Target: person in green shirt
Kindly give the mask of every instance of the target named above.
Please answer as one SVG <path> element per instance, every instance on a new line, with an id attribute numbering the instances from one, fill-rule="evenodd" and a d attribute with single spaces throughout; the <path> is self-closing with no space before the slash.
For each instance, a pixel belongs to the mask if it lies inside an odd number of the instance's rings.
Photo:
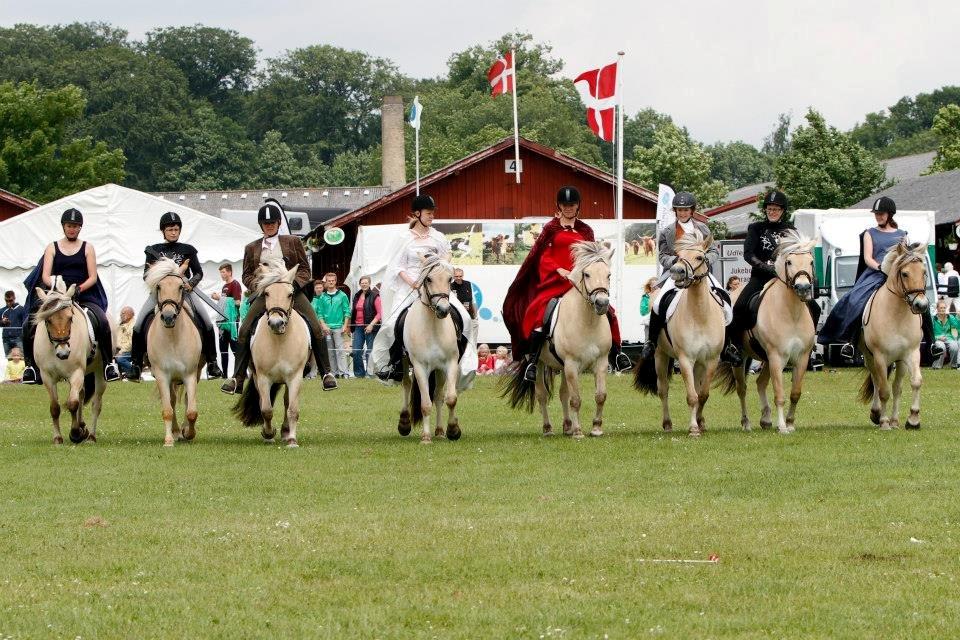
<path id="1" fill-rule="evenodd" d="M 955 315 L 948 315 L 947 310 L 947 302 L 942 299 L 937 302 L 936 313 L 933 317 L 933 332 L 934 340 L 942 349 L 941 354 L 932 365 L 935 370 L 943 367 L 945 359 L 949 356 L 948 365 L 960 369 L 960 361 L 958 361 L 958 351 L 960 351 L 960 344 L 957 339 L 960 335 L 960 319 Z"/>
<path id="2" fill-rule="evenodd" d="M 346 351 L 343 344 L 350 339 L 350 302 L 346 294 L 337 288 L 337 275 L 331 272 L 326 274 L 323 279 L 315 281 L 312 305 L 320 321 L 327 344 L 330 360 L 330 368 L 335 377 L 339 378 L 348 377 L 348 369 L 345 363 Z"/>

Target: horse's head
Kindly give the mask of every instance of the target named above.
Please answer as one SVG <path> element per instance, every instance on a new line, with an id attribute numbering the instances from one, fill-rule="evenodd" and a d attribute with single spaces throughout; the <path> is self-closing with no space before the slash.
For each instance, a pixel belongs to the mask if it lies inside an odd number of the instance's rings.
<path id="1" fill-rule="evenodd" d="M 37 287 L 36 292 L 42 304 L 34 316 L 37 322 L 43 321 L 50 342 L 58 359 L 67 360 L 71 353 L 71 340 L 74 314 L 73 297 L 76 291 L 76 285 L 72 285 L 64 292 L 62 286 L 48 293 Z"/>
<path id="2" fill-rule="evenodd" d="M 673 279 L 677 288 L 681 289 L 688 288 L 709 275 L 709 265 L 706 258 L 706 252 L 711 246 L 714 238 L 709 234 L 705 239 L 698 230 L 684 235 L 674 243 L 677 259 L 670 269 L 670 275 Z"/>
<path id="3" fill-rule="evenodd" d="M 149 267 L 145 280 L 148 287 L 155 292 L 157 301 L 157 314 L 165 327 L 169 329 L 174 327 L 182 309 L 186 286 L 184 275 L 189 266 L 186 262 L 178 266 L 171 258 L 163 257 Z"/>
<path id="4" fill-rule="evenodd" d="M 446 318 L 449 314 L 451 306 L 450 301 L 451 284 L 453 279 L 453 266 L 442 259 L 439 254 L 431 251 L 421 256 L 421 272 L 417 284 L 419 288 L 421 302 L 432 309 L 439 319 Z"/>
<path id="5" fill-rule="evenodd" d="M 795 231 L 788 231 L 781 239 L 775 252 L 775 268 L 778 278 L 794 291 L 799 298 L 805 302 L 813 299 L 816 288 L 816 281 L 814 275 L 814 264 L 813 249 L 815 241 L 810 240 Z"/>
<path id="6" fill-rule="evenodd" d="M 296 289 L 295 279 L 298 268 L 296 265 L 287 271 L 282 258 L 262 264 L 259 270 L 255 288 L 256 294 L 264 296 L 266 311 L 266 318 L 268 326 L 274 334 L 281 335 L 285 333 L 289 322 Z"/>
<path id="7" fill-rule="evenodd" d="M 895 293 L 904 299 L 914 314 L 926 313 L 929 309 L 929 302 L 926 295 L 927 274 L 925 261 L 926 253 L 924 245 L 920 243 L 907 244 L 906 242 L 900 242 L 887 253 L 881 265 L 881 270 L 887 277 L 887 286 Z"/>
<path id="8" fill-rule="evenodd" d="M 598 315 L 606 315 L 610 305 L 610 296 L 609 292 L 611 271 L 610 266 L 613 250 L 598 242 L 581 241 L 574 244 L 571 249 L 574 263 L 570 278 L 580 292 Z"/>

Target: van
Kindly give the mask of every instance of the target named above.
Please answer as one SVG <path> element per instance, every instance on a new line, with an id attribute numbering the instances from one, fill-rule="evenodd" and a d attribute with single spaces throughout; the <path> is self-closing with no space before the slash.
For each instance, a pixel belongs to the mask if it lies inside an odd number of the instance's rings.
<path id="1" fill-rule="evenodd" d="M 221 209 L 219 217 L 224 220 L 255 231 L 260 233 L 260 229 L 257 219 L 257 210 L 245 210 Z M 285 211 L 290 233 L 301 237 L 305 236 L 310 232 L 311 228 L 309 219 L 306 213 L 294 211 Z"/>

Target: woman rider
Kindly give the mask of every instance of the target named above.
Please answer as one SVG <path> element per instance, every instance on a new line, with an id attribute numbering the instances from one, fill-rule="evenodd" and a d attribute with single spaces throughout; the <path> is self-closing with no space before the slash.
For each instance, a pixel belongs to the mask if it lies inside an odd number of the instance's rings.
<path id="1" fill-rule="evenodd" d="M 557 207 L 554 219 L 547 223 L 528 254 L 509 289 L 504 300 L 503 317 L 511 337 L 514 361 L 524 358 L 525 379 L 533 382 L 536 378 L 536 363 L 545 338 L 542 328 L 547 305 L 551 299 L 561 297 L 574 285 L 568 278 L 573 267 L 571 245 L 581 241 L 594 241 L 593 229 L 579 219 L 581 196 L 576 187 L 566 186 L 559 190 L 556 201 Z M 611 359 L 615 370 L 622 371 L 632 368 L 630 360 L 621 350 L 620 330 L 615 314 L 611 306 L 608 316 L 610 322 L 612 339 Z"/>
<path id="2" fill-rule="evenodd" d="M 380 380 L 386 383 L 403 380 L 403 336 L 396 329 L 397 321 L 402 312 L 418 299 L 417 283 L 420 273 L 421 257 L 429 252 L 437 253 L 449 262 L 451 253 L 450 243 L 444 235 L 432 226 L 437 207 L 433 198 L 425 193 L 415 197 L 411 206 L 409 230 L 398 237 L 388 251 L 389 260 L 380 293 L 383 322 L 373 344 L 371 359 L 373 369 Z M 469 342 L 461 359 L 461 380 L 471 379 L 476 370 L 477 362 L 475 346 Z M 463 322 L 463 335 L 469 337 L 471 333 L 471 317 L 455 294 L 449 298 L 450 303 L 458 312 Z"/>
<path id="3" fill-rule="evenodd" d="M 93 245 L 78 240 L 83 223 L 82 213 L 73 207 L 62 214 L 61 221 L 64 237 L 46 247 L 42 261 L 40 276 L 43 285 L 49 289 L 54 287 L 54 278 L 59 277 L 67 287 L 76 285 L 75 301 L 95 316 L 97 325 L 95 333 L 104 368 L 104 377 L 108 382 L 120 379 L 118 366 L 114 363 L 113 346 L 111 328 L 106 315 L 107 299 L 103 288 L 98 279 L 96 254 Z M 40 380 L 34 367 L 33 348 L 35 327 L 31 315 L 24 326 L 24 358 L 27 365 L 23 377 L 23 384 L 37 384 Z M 33 282 L 27 289 L 32 290 Z"/>

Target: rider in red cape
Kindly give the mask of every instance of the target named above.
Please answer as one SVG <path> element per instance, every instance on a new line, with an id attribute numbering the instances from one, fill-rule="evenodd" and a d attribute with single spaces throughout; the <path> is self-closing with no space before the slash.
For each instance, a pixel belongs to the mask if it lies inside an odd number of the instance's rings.
<path id="1" fill-rule="evenodd" d="M 581 199 L 576 187 L 562 187 L 557 195 L 557 212 L 554 219 L 546 224 L 520 268 L 505 297 L 502 316 L 511 336 L 514 360 L 519 362 L 523 357 L 527 380 L 535 379 L 535 364 L 544 340 L 542 326 L 547 305 L 551 299 L 563 296 L 574 284 L 567 278 L 574 265 L 570 249 L 575 242 L 595 240 L 594 232 L 587 224 L 578 219 Z M 632 368 L 630 360 L 620 350 L 620 333 L 617 318 L 611 306 L 608 316 L 610 321 L 613 345 L 611 353 L 613 366 L 617 371 Z"/>

